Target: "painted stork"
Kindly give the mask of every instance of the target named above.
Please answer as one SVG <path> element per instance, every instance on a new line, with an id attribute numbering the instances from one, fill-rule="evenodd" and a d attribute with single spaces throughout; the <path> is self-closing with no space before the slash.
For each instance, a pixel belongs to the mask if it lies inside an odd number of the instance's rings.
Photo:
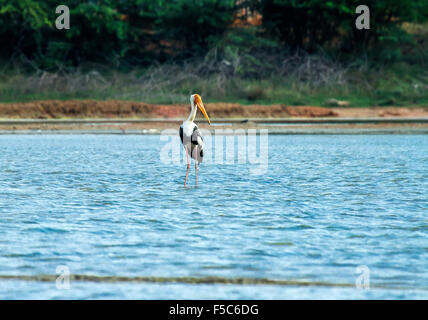
<path id="1" fill-rule="evenodd" d="M 184 121 L 180 127 L 179 132 L 182 143 L 186 152 L 187 160 L 187 169 L 185 181 L 184 186 L 186 186 L 190 165 L 189 157 L 189 153 L 195 162 L 195 166 L 196 186 L 197 184 L 197 167 L 199 163 L 201 163 L 204 155 L 203 152 L 203 139 L 200 131 L 198 127 L 194 122 L 195 117 L 197 112 L 198 107 L 210 125 L 210 120 L 207 114 L 203 103 L 201 97 L 197 94 L 193 94 L 190 98 L 191 109 L 189 117 Z"/>

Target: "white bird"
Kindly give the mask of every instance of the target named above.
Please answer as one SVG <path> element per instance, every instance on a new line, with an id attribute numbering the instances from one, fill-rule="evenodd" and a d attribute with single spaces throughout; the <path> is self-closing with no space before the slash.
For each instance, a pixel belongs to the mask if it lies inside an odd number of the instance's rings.
<path id="1" fill-rule="evenodd" d="M 193 122 L 196 116 L 197 108 L 201 111 L 207 120 L 210 125 L 210 120 L 207 114 L 201 98 L 199 94 L 193 94 L 190 98 L 191 109 L 189 117 L 181 124 L 179 132 L 181 141 L 186 151 L 187 159 L 187 169 L 185 181 L 184 186 L 186 186 L 190 165 L 189 157 L 189 153 L 195 161 L 195 166 L 196 184 L 197 186 L 197 168 L 198 164 L 202 162 L 203 156 L 203 139 L 200 131 L 197 125 Z"/>

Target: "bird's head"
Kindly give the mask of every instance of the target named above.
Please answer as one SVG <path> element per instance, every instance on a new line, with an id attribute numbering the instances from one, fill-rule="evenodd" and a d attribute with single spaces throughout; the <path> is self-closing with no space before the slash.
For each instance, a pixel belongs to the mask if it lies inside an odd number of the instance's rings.
<path id="1" fill-rule="evenodd" d="M 193 94 L 192 96 L 191 94 L 190 101 L 192 106 L 197 106 L 202 113 L 204 115 L 210 125 L 210 120 L 206 111 L 200 95 L 198 94 Z"/>

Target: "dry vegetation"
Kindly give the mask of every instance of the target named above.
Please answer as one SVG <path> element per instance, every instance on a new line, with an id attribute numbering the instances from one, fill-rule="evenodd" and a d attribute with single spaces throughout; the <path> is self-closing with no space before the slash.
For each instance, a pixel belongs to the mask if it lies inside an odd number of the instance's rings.
<path id="1" fill-rule="evenodd" d="M 231 50 L 224 50 L 221 54 L 214 48 L 202 59 L 194 59 L 179 63 L 173 62 L 151 66 L 145 69 L 131 69 L 127 72 L 115 70 L 101 65 L 89 65 L 75 69 L 60 68 L 54 72 L 36 69 L 27 74 L 18 68 L 4 69 L 0 76 L 0 102 L 41 100 L 54 99 L 65 100 L 69 99 L 126 100 L 166 104 L 187 103 L 189 94 L 199 92 L 207 101 L 218 102 L 230 102 L 268 104 L 281 103 L 289 105 L 308 105 L 329 106 L 328 102 L 331 98 L 349 101 L 351 106 L 416 105 L 428 105 L 428 71 L 416 65 L 401 62 L 384 66 L 371 65 L 363 60 L 346 65 L 319 55 L 310 55 L 300 52 L 294 54 L 268 53 L 246 54 Z"/>

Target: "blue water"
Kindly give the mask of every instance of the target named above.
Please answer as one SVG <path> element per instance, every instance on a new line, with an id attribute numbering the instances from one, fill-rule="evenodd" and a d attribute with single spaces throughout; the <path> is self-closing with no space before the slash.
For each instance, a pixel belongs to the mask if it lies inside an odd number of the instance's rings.
<path id="1" fill-rule="evenodd" d="M 127 299 L 201 298 L 222 299 L 415 299 L 428 298 L 428 140 L 425 135 L 357 135 L 269 136 L 268 171 L 263 175 L 249 175 L 249 164 L 227 164 L 203 163 L 199 168 L 199 187 L 194 189 L 193 166 L 189 178 L 189 188 L 183 188 L 185 165 L 165 164 L 160 161 L 160 153 L 164 143 L 158 136 L 120 135 L 1 135 L 0 143 L 0 275 L 56 275 L 57 265 L 67 266 L 71 273 L 101 276 L 216 277 L 233 278 L 242 277 L 347 284 L 351 287 L 206 284 L 115 283 L 71 281 L 69 290 L 57 289 L 55 282 L 0 280 L 0 299 L 96 299 L 100 298 Z M 363 290 L 355 288 L 357 266 L 368 266 L 370 289 Z"/>

